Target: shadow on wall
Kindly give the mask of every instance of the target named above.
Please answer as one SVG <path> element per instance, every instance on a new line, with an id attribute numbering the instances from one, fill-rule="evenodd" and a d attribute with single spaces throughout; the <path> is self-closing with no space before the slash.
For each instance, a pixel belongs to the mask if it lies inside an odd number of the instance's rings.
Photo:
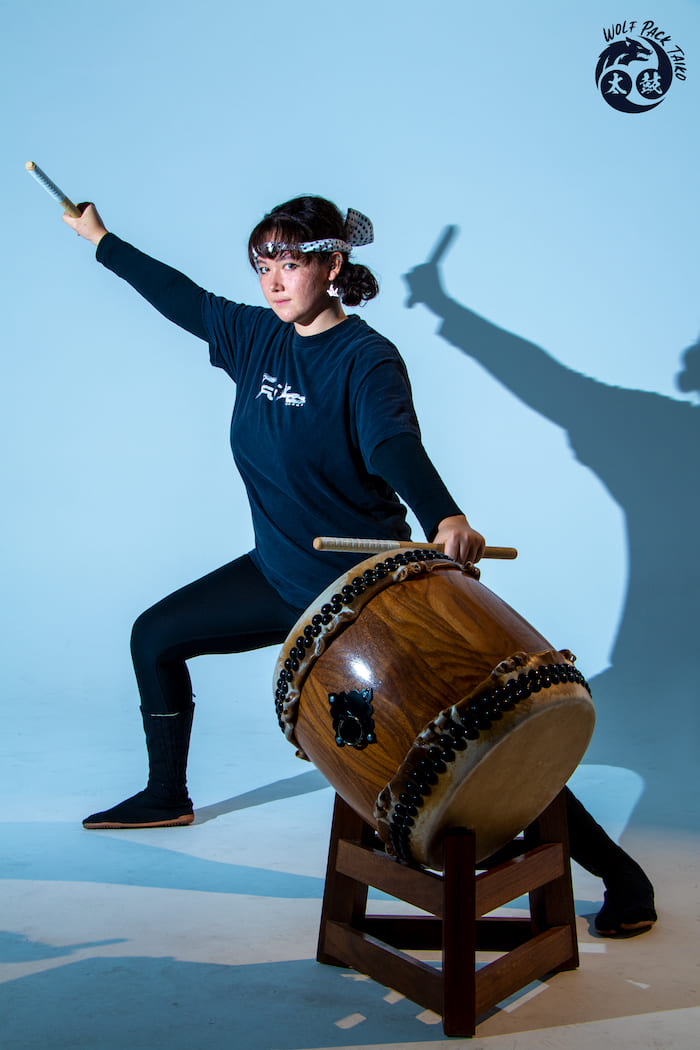
<path id="1" fill-rule="evenodd" d="M 700 579 L 700 500 L 694 456 L 700 434 L 700 409 L 687 402 L 637 390 L 612 387 L 568 368 L 537 346 L 489 322 L 448 296 L 441 285 L 439 262 L 457 228 L 446 227 L 431 258 L 405 275 L 410 291 L 409 307 L 421 302 L 441 319 L 439 334 L 478 363 L 530 408 L 565 430 L 576 458 L 595 473 L 624 513 L 630 566 L 625 605 L 608 670 L 590 681 L 597 712 L 597 726 L 586 760 L 631 768 L 645 777 L 647 787 L 634 820 L 696 828 L 700 822 L 697 787 L 700 692 L 693 657 L 697 644 Z M 700 342 L 686 350 L 676 384 L 684 392 L 700 391 Z"/>

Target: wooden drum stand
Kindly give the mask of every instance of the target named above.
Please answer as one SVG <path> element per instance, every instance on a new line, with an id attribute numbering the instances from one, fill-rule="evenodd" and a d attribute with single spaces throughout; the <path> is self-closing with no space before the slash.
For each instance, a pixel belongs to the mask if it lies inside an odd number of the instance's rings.
<path id="1" fill-rule="evenodd" d="M 444 873 L 406 866 L 386 855 L 374 829 L 336 794 L 317 956 L 319 963 L 353 968 L 442 1016 L 445 1036 L 473 1036 L 478 1019 L 509 996 L 546 974 L 576 968 L 579 963 L 569 856 L 565 802 L 563 791 L 523 834 L 475 869 L 475 837 L 468 829 L 455 829 L 445 834 Z M 384 916 L 368 915 L 366 909 L 369 886 L 425 911 L 426 915 Z M 530 918 L 483 917 L 525 894 L 529 894 Z M 442 950 L 441 970 L 403 950 Z M 488 965 L 476 971 L 476 951 L 504 953 Z"/>

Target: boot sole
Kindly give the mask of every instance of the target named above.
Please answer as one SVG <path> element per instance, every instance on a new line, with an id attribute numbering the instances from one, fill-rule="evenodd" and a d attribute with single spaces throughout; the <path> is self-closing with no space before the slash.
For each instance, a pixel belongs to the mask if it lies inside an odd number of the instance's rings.
<path id="1" fill-rule="evenodd" d="M 607 930 L 603 930 L 596 927 L 596 931 L 599 935 L 613 937 L 628 934 L 642 933 L 652 929 L 655 924 L 656 920 L 644 920 L 636 923 L 620 923 L 620 925 L 612 929 Z"/>
<path id="2" fill-rule="evenodd" d="M 149 822 L 129 823 L 112 821 L 108 822 L 83 822 L 83 827 L 88 830 L 111 829 L 131 829 L 164 827 L 185 826 L 193 824 L 195 819 L 194 814 L 183 814 L 185 815 L 167 820 Z"/>

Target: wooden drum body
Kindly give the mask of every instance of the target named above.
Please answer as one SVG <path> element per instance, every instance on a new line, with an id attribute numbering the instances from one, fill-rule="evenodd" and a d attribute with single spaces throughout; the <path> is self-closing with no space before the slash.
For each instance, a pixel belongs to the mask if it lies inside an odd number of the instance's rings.
<path id="1" fill-rule="evenodd" d="M 275 672 L 277 713 L 281 726 L 301 757 L 310 759 L 340 794 L 379 833 L 389 852 L 403 860 L 438 869 L 442 866 L 442 838 L 450 827 L 469 827 L 476 833 L 478 858 L 487 857 L 535 819 L 561 789 L 585 753 L 596 720 L 587 685 L 568 651 L 557 651 L 516 612 L 479 582 L 477 569 L 464 569 L 437 552 L 417 550 L 372 556 L 327 589 L 297 623 L 282 648 Z"/>

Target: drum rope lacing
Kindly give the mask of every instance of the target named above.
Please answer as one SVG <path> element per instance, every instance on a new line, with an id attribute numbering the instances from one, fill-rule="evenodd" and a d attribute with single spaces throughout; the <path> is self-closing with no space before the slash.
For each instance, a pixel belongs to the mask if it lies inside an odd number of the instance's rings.
<path id="1" fill-rule="evenodd" d="M 414 756 L 409 769 L 402 770 L 407 783 L 391 812 L 389 831 L 394 854 L 405 863 L 415 863 L 410 847 L 410 837 L 415 818 L 441 775 L 446 772 L 448 763 L 455 761 L 457 752 L 467 749 L 469 740 L 476 740 L 482 731 L 490 729 L 494 721 L 498 721 L 521 701 L 542 690 L 561 683 L 574 683 L 582 685 L 590 694 L 590 687 L 579 670 L 569 663 L 550 664 L 523 673 L 479 697 L 472 699 L 463 712 L 454 712 L 458 717 L 449 717 L 432 744 Z"/>
<path id="2" fill-rule="evenodd" d="M 423 549 L 402 551 L 385 559 L 364 571 L 362 575 L 354 578 L 331 597 L 311 619 L 290 649 L 278 677 L 275 692 L 275 706 L 280 727 L 284 732 L 285 724 L 283 715 L 284 703 L 296 673 L 299 669 L 308 649 L 313 647 L 316 639 L 322 632 L 324 627 L 345 608 L 352 607 L 353 603 L 372 586 L 378 584 L 395 570 L 414 563 L 438 560 L 451 562 L 449 557 L 442 552 Z"/>

